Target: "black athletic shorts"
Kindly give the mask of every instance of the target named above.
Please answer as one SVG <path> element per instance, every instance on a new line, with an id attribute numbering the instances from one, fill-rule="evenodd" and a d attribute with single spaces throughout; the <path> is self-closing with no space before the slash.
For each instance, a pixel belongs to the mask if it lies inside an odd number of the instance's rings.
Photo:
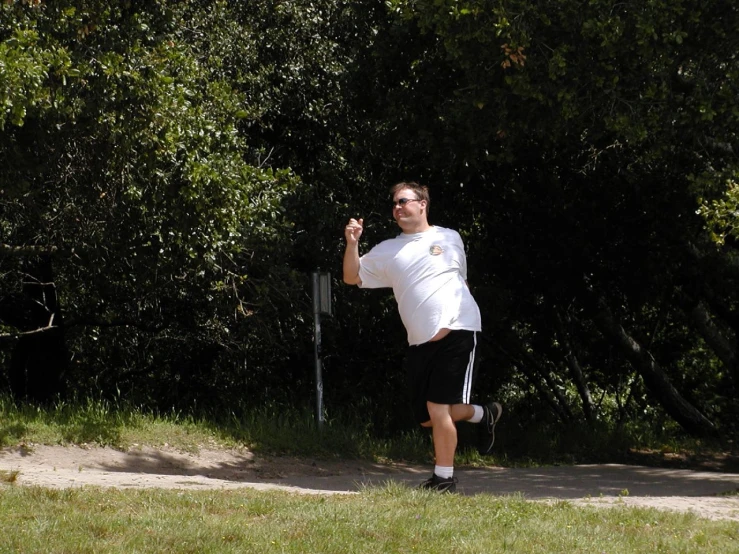
<path id="1" fill-rule="evenodd" d="M 430 418 L 426 403 L 429 401 L 440 404 L 470 404 L 473 379 L 477 364 L 476 350 L 477 340 L 477 332 L 462 330 L 452 330 L 447 336 L 440 340 L 409 347 L 404 361 L 411 397 L 411 404 L 414 416 L 418 423 L 428 422 Z"/>

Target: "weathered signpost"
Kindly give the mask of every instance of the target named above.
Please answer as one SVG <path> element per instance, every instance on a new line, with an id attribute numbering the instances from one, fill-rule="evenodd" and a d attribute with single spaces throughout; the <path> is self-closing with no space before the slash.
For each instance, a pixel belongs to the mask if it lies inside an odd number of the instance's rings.
<path id="1" fill-rule="evenodd" d="M 321 352 L 321 315 L 330 316 L 332 312 L 331 295 L 331 280 L 330 273 L 323 273 L 316 271 L 312 273 L 313 299 L 314 325 L 314 346 L 316 401 L 316 418 L 318 429 L 322 429 L 324 420 L 323 399 L 323 386 Z"/>

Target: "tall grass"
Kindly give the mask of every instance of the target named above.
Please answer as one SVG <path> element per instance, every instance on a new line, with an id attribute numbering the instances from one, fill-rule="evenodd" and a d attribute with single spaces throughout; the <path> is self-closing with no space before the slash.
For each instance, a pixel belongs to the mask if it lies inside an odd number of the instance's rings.
<path id="1" fill-rule="evenodd" d="M 231 412 L 194 415 L 173 411 L 167 412 L 147 411 L 121 400 L 93 399 L 56 403 L 47 407 L 15 402 L 7 396 L 0 396 L 0 447 L 21 443 L 58 444 L 90 444 L 126 449 L 134 445 L 168 446 L 192 452 L 205 447 L 246 447 L 256 451 L 303 456 L 357 458 L 377 461 L 392 460 L 426 463 L 432 462 L 432 446 L 429 432 L 419 428 L 382 437 L 374 432 L 367 416 L 370 405 L 349 413 L 340 413 L 328 418 L 321 431 L 317 428 L 312 411 L 306 408 L 271 405 L 237 405 Z M 629 451 L 647 448 L 659 452 L 708 452 L 721 449 L 725 446 L 682 437 L 677 433 L 655 433 L 646 426 L 614 427 L 602 422 L 591 425 L 576 423 L 565 426 L 548 423 L 524 425 L 516 413 L 506 412 L 496 431 L 495 456 L 481 457 L 476 450 L 476 425 L 459 424 L 459 465 L 533 465 L 557 463 L 590 463 L 627 461 Z"/>
<path id="2" fill-rule="evenodd" d="M 239 414 L 233 412 L 226 422 L 215 418 L 211 420 L 214 424 L 213 430 L 224 440 L 247 444 L 253 448 L 286 454 L 320 456 L 335 456 L 368 459 L 400 459 L 420 461 L 428 461 L 430 440 L 428 435 L 421 430 L 398 433 L 390 438 L 376 436 L 368 423 L 355 416 L 328 418 L 319 431 L 315 421 L 314 414 L 307 410 L 292 409 L 274 406 L 241 409 Z"/>
<path id="3" fill-rule="evenodd" d="M 160 414 L 145 411 L 125 403 L 101 399 L 88 399 L 77 402 L 57 402 L 49 407 L 17 402 L 6 396 L 0 396 L 0 446 L 23 443 L 54 444 L 90 444 L 120 448 L 126 448 L 134 444 L 160 445 L 167 442 L 186 450 L 191 450 L 199 444 L 213 439 L 213 433 L 203 424 L 189 417 L 184 417 L 176 413 Z"/>
<path id="4" fill-rule="evenodd" d="M 123 449 L 142 444 L 160 446 L 164 444 L 187 451 L 195 451 L 204 447 L 247 447 L 253 450 L 279 454 L 370 459 L 402 459 L 428 462 L 430 454 L 430 438 L 422 431 L 403 433 L 391 438 L 375 437 L 366 424 L 337 418 L 327 420 L 320 431 L 315 424 L 313 414 L 307 410 L 274 406 L 242 407 L 230 413 L 196 417 L 175 412 L 165 413 L 147 412 L 122 402 L 103 400 L 86 400 L 74 403 L 60 402 L 48 407 L 17 403 L 6 397 L 0 397 L 0 447 L 21 443 L 56 444 L 92 444 Z"/>

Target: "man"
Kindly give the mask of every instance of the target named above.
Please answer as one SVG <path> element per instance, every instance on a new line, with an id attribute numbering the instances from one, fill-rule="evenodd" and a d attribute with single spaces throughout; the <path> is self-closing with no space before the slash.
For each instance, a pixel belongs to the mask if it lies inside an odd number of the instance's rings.
<path id="1" fill-rule="evenodd" d="M 430 199 L 428 188 L 413 182 L 402 182 L 391 188 L 393 217 L 403 232 L 397 237 L 381 242 L 360 258 L 358 245 L 363 229 L 363 219 L 351 219 L 345 229 L 346 248 L 343 263 L 343 279 L 345 283 L 367 288 L 392 287 L 401 317 L 408 334 L 409 347 L 404 362 L 410 388 L 413 414 L 422 427 L 431 427 L 435 454 L 434 474 L 420 486 L 442 492 L 455 492 L 457 481 L 453 474 L 457 437 L 456 421 L 480 423 L 482 431 L 481 453 L 488 454 L 493 447 L 495 425 L 502 413 L 502 406 L 495 401 L 483 406 L 470 404 L 472 378 L 475 367 L 477 336 L 481 328 L 480 311 L 466 283 L 467 272 L 466 257 L 462 240 L 456 231 L 428 224 Z"/>

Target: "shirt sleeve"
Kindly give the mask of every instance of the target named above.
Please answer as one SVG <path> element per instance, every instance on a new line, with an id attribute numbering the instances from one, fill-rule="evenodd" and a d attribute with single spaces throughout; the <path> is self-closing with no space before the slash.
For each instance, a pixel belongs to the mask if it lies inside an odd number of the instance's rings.
<path id="1" fill-rule="evenodd" d="M 360 258 L 359 276 L 361 280 L 360 288 L 379 288 L 392 286 L 387 276 L 386 267 L 387 261 L 377 248 L 374 248 Z"/>
<path id="2" fill-rule="evenodd" d="M 453 234 L 453 239 L 454 247 L 459 249 L 459 273 L 463 280 L 467 281 L 467 261 L 465 247 L 462 239 L 458 232 L 454 231 Z"/>

